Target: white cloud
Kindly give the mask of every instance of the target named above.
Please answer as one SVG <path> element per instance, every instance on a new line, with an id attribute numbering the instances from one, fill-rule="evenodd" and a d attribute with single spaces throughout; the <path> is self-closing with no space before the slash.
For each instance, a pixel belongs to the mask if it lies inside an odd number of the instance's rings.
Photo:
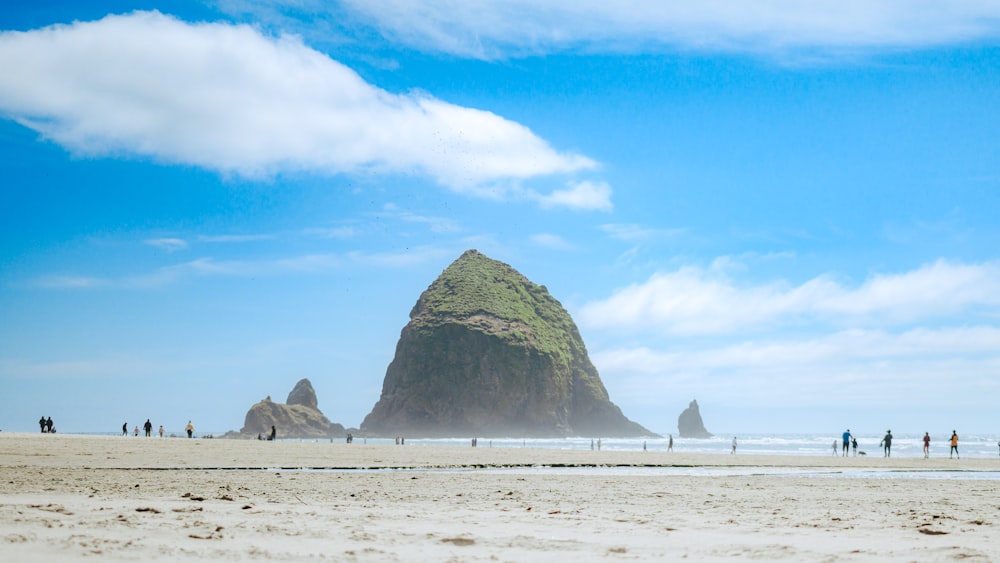
<path id="1" fill-rule="evenodd" d="M 994 1 L 876 0 L 760 0 L 752 2 L 666 0 L 662 1 L 630 0 L 611 2 L 600 0 L 489 0 L 470 2 L 459 0 L 344 0 L 343 4 L 369 20 L 389 38 L 422 49 L 486 59 L 538 54 L 562 50 L 609 51 L 654 51 L 671 48 L 722 51 L 781 52 L 797 49 L 830 52 L 875 48 L 915 48 L 996 38 L 1000 33 L 1000 4 Z"/>
<path id="2" fill-rule="evenodd" d="M 159 238 L 155 239 L 149 239 L 143 242 L 146 244 L 163 250 L 169 253 L 187 248 L 188 244 L 185 240 L 177 238 Z"/>
<path id="3" fill-rule="evenodd" d="M 941 260 L 912 271 L 893 275 L 875 275 L 856 287 L 848 287 L 827 276 L 820 276 L 796 286 L 780 281 L 744 287 L 736 284 L 724 273 L 727 261 L 723 260 L 709 270 L 686 266 L 674 272 L 658 273 L 645 282 L 620 289 L 607 299 L 586 304 L 581 310 L 578 318 L 587 326 L 629 328 L 637 330 L 654 329 L 673 334 L 718 334 L 803 322 L 826 322 L 881 326 L 936 318 L 969 311 L 996 316 L 1000 311 L 1000 264 L 994 262 L 966 265 Z"/>
<path id="4" fill-rule="evenodd" d="M 577 210 L 588 210 L 611 211 L 613 207 L 610 199 L 612 191 L 609 185 L 604 182 L 597 182 L 583 181 L 570 183 L 566 190 L 557 190 L 548 195 L 540 195 L 536 197 L 543 207 L 565 207 Z"/>
<path id="5" fill-rule="evenodd" d="M 307 171 L 330 174 L 372 171 L 426 174 L 450 189 L 478 194 L 487 186 L 517 185 L 520 180 L 595 168 L 595 162 L 585 156 L 556 150 L 524 126 L 486 111 L 453 105 L 423 94 L 392 94 L 367 83 L 352 70 L 290 36 L 269 37 L 246 25 L 190 24 L 156 12 L 139 12 L 95 21 L 53 26 L 35 31 L 0 33 L 0 113 L 80 155 L 137 155 L 251 177 L 267 176 L 284 171 Z"/>
<path id="6" fill-rule="evenodd" d="M 983 398 L 1000 392 L 1000 383 L 994 375 L 1000 366 L 1000 328 L 992 326 L 960 326 L 937 329 L 915 328 L 898 333 L 864 330 L 841 331 L 810 338 L 798 338 L 792 335 L 765 341 L 746 340 L 706 346 L 675 346 L 669 351 L 640 347 L 611 348 L 592 353 L 592 359 L 604 378 L 626 378 L 637 402 L 655 402 L 659 398 L 676 394 L 699 397 L 710 394 L 717 405 L 828 407 L 832 404 L 881 408 L 902 405 L 912 407 L 939 402 L 942 395 L 962 396 L 967 403 L 988 404 Z"/>

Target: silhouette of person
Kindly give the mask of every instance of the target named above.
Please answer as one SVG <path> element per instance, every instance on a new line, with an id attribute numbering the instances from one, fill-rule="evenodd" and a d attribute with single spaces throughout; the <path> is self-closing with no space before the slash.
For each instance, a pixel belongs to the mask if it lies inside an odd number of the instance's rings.
<path id="1" fill-rule="evenodd" d="M 892 438 L 891 430 L 887 430 L 887 434 L 884 437 L 881 444 L 884 448 L 884 457 L 891 457 L 891 446 Z"/>
<path id="2" fill-rule="evenodd" d="M 42 433 L 46 433 L 46 424 L 47 422 L 45 416 L 42 416 L 39 421 L 40 428 L 40 432 Z"/>
<path id="3" fill-rule="evenodd" d="M 48 417 L 45 424 L 46 424 L 46 432 L 51 433 L 53 432 L 53 428 L 54 424 L 52 418 Z"/>
<path id="4" fill-rule="evenodd" d="M 923 438 L 923 451 L 925 459 L 929 458 L 929 448 L 931 439 L 928 432 L 925 432 L 925 436 Z"/>
<path id="5" fill-rule="evenodd" d="M 145 433 L 145 437 L 151 437 L 152 427 L 153 426 L 149 419 L 148 418 L 143 427 Z"/>
<path id="6" fill-rule="evenodd" d="M 185 428 L 187 434 L 189 438 L 193 438 L 194 427 L 193 423 L 189 420 L 189 421 Z"/>
<path id="7" fill-rule="evenodd" d="M 270 433 L 267 440 L 271 441 L 275 440 L 276 436 L 276 428 L 274 424 L 273 426 L 272 424 Z"/>
<path id="8" fill-rule="evenodd" d="M 127 426 L 128 426 L 127 422 L 124 422 L 122 428 L 122 434 L 123 436 L 127 436 L 128 435 L 128 431 Z"/>
<path id="9" fill-rule="evenodd" d="M 852 436 L 852 443 L 853 453 L 854 457 L 857 457 L 857 453 L 858 443 L 856 439 Z"/>
<path id="10" fill-rule="evenodd" d="M 672 434 L 669 435 L 668 444 L 668 452 L 672 452 L 673 451 L 674 441 Z"/>

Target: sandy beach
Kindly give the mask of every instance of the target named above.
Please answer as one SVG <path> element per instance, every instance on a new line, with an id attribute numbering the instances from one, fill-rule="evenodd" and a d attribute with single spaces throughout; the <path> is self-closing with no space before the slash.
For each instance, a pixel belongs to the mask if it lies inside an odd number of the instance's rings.
<path id="1" fill-rule="evenodd" d="M 582 560 L 731 559 L 810 561 L 879 561 L 1000 560 L 1000 481 L 975 477 L 1000 470 L 1000 461 L 993 459 L 856 458 L 720 455 L 650 452 L 567 451 L 524 448 L 476 448 L 289 442 L 23 434 L 0 432 L 0 553 L 6 561 L 133 560 L 540 561 L 568 558 Z M 963 471 L 957 478 L 908 478 L 914 472 Z"/>

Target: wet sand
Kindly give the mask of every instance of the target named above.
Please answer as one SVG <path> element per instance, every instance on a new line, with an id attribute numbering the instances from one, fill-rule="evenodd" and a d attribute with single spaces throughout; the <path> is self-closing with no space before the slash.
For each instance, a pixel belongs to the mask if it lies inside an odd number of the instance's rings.
<path id="1" fill-rule="evenodd" d="M 508 448 L 367 445 L 361 444 L 19 434 L 3 432 L 0 438 L 0 554 L 8 561 L 130 560 L 545 561 L 567 557 L 582 560 L 744 559 L 803 561 L 884 561 L 1000 560 L 1000 481 L 973 479 L 982 471 L 1000 471 L 1000 461 L 989 459 L 855 458 L 572 451 Z M 968 471 L 951 479 L 795 476 L 804 470 L 817 475 L 870 471 Z"/>

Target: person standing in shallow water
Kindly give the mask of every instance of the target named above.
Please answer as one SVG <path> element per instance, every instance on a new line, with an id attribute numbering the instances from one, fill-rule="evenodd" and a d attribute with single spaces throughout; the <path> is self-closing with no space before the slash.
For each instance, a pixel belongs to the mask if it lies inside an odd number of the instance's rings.
<path id="1" fill-rule="evenodd" d="M 887 433 L 882 440 L 882 444 L 884 448 L 884 457 L 891 457 L 891 445 L 893 437 L 891 433 L 891 430 L 887 430 Z"/>
<path id="2" fill-rule="evenodd" d="M 958 444 L 959 438 L 956 431 L 954 429 L 951 437 L 950 444 L 951 444 L 949 458 L 951 459 L 953 454 L 960 459 L 960 457 L 958 454 Z"/>
<path id="3" fill-rule="evenodd" d="M 857 457 L 858 442 L 857 442 L 856 438 L 852 436 L 852 443 L 853 453 L 854 457 Z"/>
<path id="4" fill-rule="evenodd" d="M 925 432 L 925 436 L 923 438 L 923 451 L 925 459 L 929 458 L 929 448 L 931 439 L 929 433 Z"/>
<path id="5" fill-rule="evenodd" d="M 845 457 L 848 455 L 850 447 L 850 442 L 852 436 L 849 429 L 843 433 L 842 438 L 842 456 Z"/>

